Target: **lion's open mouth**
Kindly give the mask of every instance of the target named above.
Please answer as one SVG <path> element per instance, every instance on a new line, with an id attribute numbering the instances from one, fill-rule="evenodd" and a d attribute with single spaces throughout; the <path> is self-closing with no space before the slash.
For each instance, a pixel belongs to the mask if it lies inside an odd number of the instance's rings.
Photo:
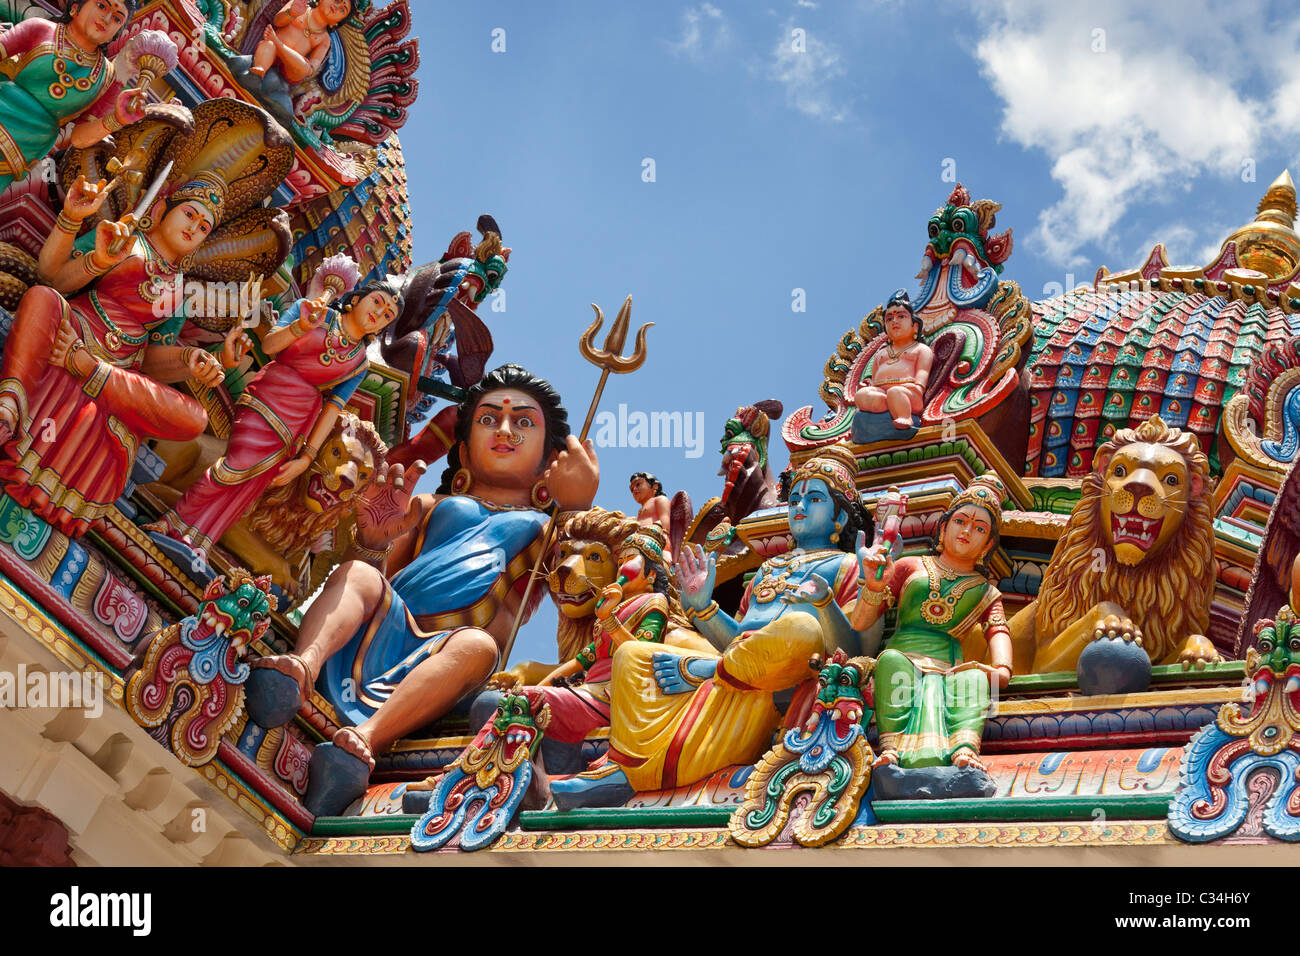
<path id="1" fill-rule="evenodd" d="M 1136 513 L 1124 515 L 1112 514 L 1112 537 L 1114 545 L 1129 544 L 1145 549 L 1150 548 L 1158 537 L 1163 524 L 1163 518 L 1154 519 L 1144 517 Z"/>
<path id="2" fill-rule="evenodd" d="M 318 474 L 312 476 L 309 482 L 307 492 L 308 496 L 321 504 L 323 510 L 330 508 L 342 500 L 325 486 L 323 476 Z"/>
<path id="3" fill-rule="evenodd" d="M 592 599 L 596 596 L 595 590 L 588 588 L 583 591 L 576 594 L 572 594 L 565 592 L 552 592 L 556 601 L 562 604 L 580 605 Z"/>

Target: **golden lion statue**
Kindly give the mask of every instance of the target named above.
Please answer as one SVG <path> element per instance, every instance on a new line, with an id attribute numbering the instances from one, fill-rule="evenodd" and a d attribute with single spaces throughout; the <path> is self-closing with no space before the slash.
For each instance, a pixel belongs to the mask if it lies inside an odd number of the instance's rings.
<path id="1" fill-rule="evenodd" d="M 570 660 L 594 638 L 595 610 L 602 588 L 614 583 L 618 570 L 615 559 L 619 545 L 639 527 L 638 521 L 621 513 L 596 507 L 570 518 L 560 530 L 557 554 L 546 580 L 552 598 L 559 610 L 557 645 L 560 661 Z M 669 619 L 663 642 L 717 656 L 708 641 L 689 627 L 676 592 L 673 588 L 669 595 Z M 528 661 L 494 675 L 488 684 L 495 687 L 510 687 L 518 680 L 527 685 L 537 684 L 553 671 L 557 665 Z"/>
<path id="2" fill-rule="evenodd" d="M 1218 653 L 1205 635 L 1215 581 L 1211 491 L 1213 486 L 1206 457 L 1192 433 L 1169 427 L 1157 416 L 1132 429 L 1121 429 L 1097 450 L 1092 471 L 1083 479 L 1080 500 L 1071 514 L 1043 578 L 1036 601 L 1021 610 L 1011 621 L 1016 673 L 1074 670 L 1083 648 L 1092 641 L 1110 635 L 1142 645 L 1154 664 L 1191 663 L 1218 660 Z"/>
<path id="3" fill-rule="evenodd" d="M 315 555 L 339 557 L 349 547 L 355 495 L 367 488 L 388 454 L 386 445 L 371 424 L 346 411 L 339 418 L 328 440 L 323 443 L 311 467 L 289 485 L 270 489 L 252 511 L 228 530 L 219 543 L 256 574 L 267 574 L 290 598 L 310 593 L 329 569 L 313 559 Z M 225 441 L 206 434 L 191 442 L 157 441 L 155 451 L 168 463 L 162 477 L 145 488 L 170 508 L 224 451 Z"/>

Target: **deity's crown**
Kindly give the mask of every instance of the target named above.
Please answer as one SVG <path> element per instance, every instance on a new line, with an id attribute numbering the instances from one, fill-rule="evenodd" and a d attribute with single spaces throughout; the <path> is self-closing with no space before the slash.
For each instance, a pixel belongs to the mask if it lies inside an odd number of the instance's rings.
<path id="1" fill-rule="evenodd" d="M 659 525 L 649 525 L 641 527 L 626 538 L 622 544 L 622 548 L 633 548 L 639 551 L 648 559 L 660 565 L 664 564 L 664 553 L 668 543 L 667 533 Z"/>
<path id="2" fill-rule="evenodd" d="M 1007 495 L 1005 486 L 994 472 L 988 472 L 973 480 L 969 486 L 955 496 L 949 507 L 950 513 L 966 505 L 974 505 L 986 509 L 995 522 L 1000 522 L 1003 501 Z"/>
<path id="3" fill-rule="evenodd" d="M 205 170 L 196 174 L 194 179 L 184 184 L 174 191 L 169 198 L 171 203 L 193 202 L 202 206 L 210 212 L 213 218 L 214 227 L 220 223 L 227 198 L 228 188 L 223 176 L 215 170 Z"/>
<path id="4" fill-rule="evenodd" d="M 836 444 L 819 450 L 814 457 L 809 459 L 795 469 L 791 477 L 790 484 L 791 489 L 800 482 L 812 479 L 820 479 L 826 482 L 831 489 L 837 491 L 850 501 L 857 500 L 856 478 L 857 470 L 857 460 L 851 451 L 843 445 Z"/>

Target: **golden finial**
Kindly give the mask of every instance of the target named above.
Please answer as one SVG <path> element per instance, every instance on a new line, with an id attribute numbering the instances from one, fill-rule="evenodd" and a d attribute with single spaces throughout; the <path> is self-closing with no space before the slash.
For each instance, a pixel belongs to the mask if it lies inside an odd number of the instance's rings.
<path id="1" fill-rule="evenodd" d="M 1235 240 L 1239 259 L 1245 267 L 1267 275 L 1270 280 L 1277 280 L 1293 273 L 1300 263 L 1300 235 L 1296 234 L 1297 200 L 1296 188 L 1288 169 L 1284 171 L 1270 184 L 1257 206 L 1256 220 L 1237 229 L 1225 239 L 1225 243 Z"/>

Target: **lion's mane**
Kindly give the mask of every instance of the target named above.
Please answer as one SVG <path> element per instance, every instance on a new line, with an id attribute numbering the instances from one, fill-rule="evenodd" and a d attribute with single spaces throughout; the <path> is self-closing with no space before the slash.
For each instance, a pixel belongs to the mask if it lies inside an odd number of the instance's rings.
<path id="1" fill-rule="evenodd" d="M 622 542 L 639 527 L 638 522 L 622 513 L 596 507 L 574 516 L 564 524 L 560 537 L 561 541 L 590 541 L 604 544 L 614 556 Z M 572 619 L 561 612 L 558 616 L 557 641 L 560 661 L 570 660 L 593 639 L 596 619 L 593 613 L 579 619 Z M 689 627 L 675 587 L 670 586 L 668 595 L 669 609 L 669 621 L 666 629 Z"/>
<path id="2" fill-rule="evenodd" d="M 320 535 L 333 529 L 355 509 L 356 499 L 336 503 L 319 514 L 312 512 L 303 503 L 313 472 L 308 470 L 286 486 L 272 488 L 258 503 L 247 519 L 249 529 L 262 537 L 269 546 L 292 561 L 306 551 Z M 365 448 L 371 451 L 378 469 L 387 453 L 387 447 L 372 424 L 346 413 L 341 415 L 331 434 L 331 439 L 346 429 L 350 429 Z"/>
<path id="3" fill-rule="evenodd" d="M 1163 663 L 1188 635 L 1206 633 L 1215 578 L 1213 565 L 1214 533 L 1208 462 L 1193 433 L 1169 428 L 1155 418 L 1134 429 L 1121 429 L 1097 450 L 1094 467 L 1082 481 L 1081 495 L 1043 577 L 1036 604 L 1036 625 L 1040 643 L 1050 640 L 1104 599 L 1124 607 L 1143 634 L 1144 645 L 1154 663 Z M 1206 493 L 1189 497 L 1188 510 L 1176 535 L 1157 553 L 1131 567 L 1117 560 L 1102 524 L 1101 504 L 1108 491 L 1103 473 L 1111 457 L 1120 447 L 1136 443 L 1161 444 L 1179 453 L 1187 465 L 1189 479 L 1199 475 Z M 1098 548 L 1104 560 L 1098 562 Z"/>

